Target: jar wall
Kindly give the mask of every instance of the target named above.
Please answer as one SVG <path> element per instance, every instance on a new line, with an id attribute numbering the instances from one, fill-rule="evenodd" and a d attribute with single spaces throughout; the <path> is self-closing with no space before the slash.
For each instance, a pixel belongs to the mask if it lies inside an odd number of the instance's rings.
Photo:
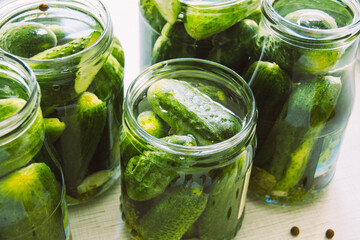
<path id="1" fill-rule="evenodd" d="M 140 65 L 143 69 L 158 62 L 170 59 L 179 58 L 199 58 L 214 61 L 222 64 L 236 71 L 241 74 L 251 59 L 257 60 L 260 56 L 255 42 L 258 29 L 258 25 L 261 15 L 259 7 L 260 1 L 245 0 L 225 1 L 194 1 L 176 0 L 172 1 L 173 6 L 173 11 L 168 10 L 164 5 L 152 3 L 155 1 L 141 0 L 139 5 L 140 11 L 140 37 L 141 61 Z"/>
<path id="2" fill-rule="evenodd" d="M 257 132 L 258 146 L 254 163 L 253 177 L 250 186 L 251 192 L 269 202 L 283 204 L 290 204 L 299 203 L 312 198 L 329 184 L 335 172 L 337 158 L 341 144 L 354 101 L 355 89 L 355 70 L 356 54 L 359 42 L 358 38 L 359 18 L 358 4 L 347 1 L 342 1 L 343 6 L 339 2 L 323 0 L 310 7 L 304 2 L 290 9 L 284 8 L 285 1 L 264 1 L 262 5 L 263 18 L 259 28 L 258 43 L 263 46 L 262 57 L 248 69 L 245 77 L 254 93 L 259 111 L 259 119 Z M 332 13 L 331 8 L 340 11 L 338 15 Z"/>
<path id="3" fill-rule="evenodd" d="M 40 98 L 40 91 L 34 75 L 29 68 L 17 59 L 8 55 L 0 54 L 0 101 L 1 109 L 0 132 L 0 164 L 1 168 L 0 175 L 0 239 L 54 239 L 59 240 L 70 239 L 70 234 L 65 197 L 65 188 L 63 176 L 56 153 L 47 142 L 45 136 L 42 113 L 39 106 Z"/>
<path id="4" fill-rule="evenodd" d="M 69 204 L 77 204 L 91 199 L 105 191 L 118 179 L 120 162 L 119 147 L 119 132 L 121 121 L 123 94 L 123 81 L 124 59 L 123 50 L 117 38 L 113 36 L 111 19 L 106 8 L 97 0 L 87 1 L 47 1 L 45 6 L 42 1 L 24 1 L 20 3 L 3 1 L 2 5 L 9 4 L 2 9 L 1 30 L 3 34 L 1 47 L 7 51 L 17 53 L 15 47 L 6 43 L 12 41 L 12 29 L 17 28 L 20 35 L 27 34 L 25 26 L 40 24 L 39 28 L 49 30 L 56 38 L 56 44 L 31 56 L 24 55 L 20 56 L 34 71 L 41 88 L 42 94 L 41 105 L 44 115 L 46 127 L 51 133 L 50 139 L 61 157 L 61 163 L 64 173 Z M 29 46 L 36 44 L 30 41 Z"/>
<path id="5" fill-rule="evenodd" d="M 123 219 L 132 233 L 147 239 L 169 238 L 174 236 L 178 239 L 196 238 L 201 239 L 233 239 L 240 228 L 244 215 L 245 201 L 252 163 L 253 154 L 256 146 L 254 137 L 256 121 L 256 111 L 251 92 L 244 81 L 232 71 L 216 64 L 194 59 L 178 59 L 163 62 L 152 66 L 143 73 L 130 85 L 125 102 L 123 126 L 121 136 L 121 210 Z M 226 98 L 215 104 L 213 99 L 209 104 L 221 105 L 236 115 L 242 123 L 242 129 L 237 134 L 230 138 L 210 145 L 204 145 L 195 132 L 186 131 L 181 133 L 175 128 L 169 129 L 167 119 L 160 128 L 166 130 L 160 135 L 141 124 L 143 112 L 155 111 L 151 99 L 153 86 L 163 80 L 179 81 L 183 84 L 205 91 L 203 86 L 208 86 L 216 87 L 218 93 Z M 176 114 L 187 114 L 174 110 L 170 115 L 180 121 Z M 183 92 L 188 101 L 197 101 L 189 96 L 190 92 Z M 207 98 L 214 97 L 207 91 Z M 169 86 L 175 82 L 168 82 Z M 185 130 L 187 124 L 183 122 Z M 205 95 L 199 94 L 200 98 Z"/>

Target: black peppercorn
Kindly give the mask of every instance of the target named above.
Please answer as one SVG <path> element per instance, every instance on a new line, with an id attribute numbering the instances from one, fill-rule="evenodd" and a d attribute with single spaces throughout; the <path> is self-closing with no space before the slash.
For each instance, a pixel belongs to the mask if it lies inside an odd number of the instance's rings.
<path id="1" fill-rule="evenodd" d="M 293 236 L 298 236 L 300 232 L 300 230 L 297 226 L 293 226 L 290 231 Z"/>
<path id="2" fill-rule="evenodd" d="M 332 229 L 328 229 L 326 232 L 326 237 L 329 239 L 333 238 L 335 234 L 333 230 Z"/>
<path id="3" fill-rule="evenodd" d="M 48 10 L 49 7 L 48 4 L 43 3 L 41 4 L 40 4 L 38 8 L 40 9 L 38 10 L 44 11 Z"/>

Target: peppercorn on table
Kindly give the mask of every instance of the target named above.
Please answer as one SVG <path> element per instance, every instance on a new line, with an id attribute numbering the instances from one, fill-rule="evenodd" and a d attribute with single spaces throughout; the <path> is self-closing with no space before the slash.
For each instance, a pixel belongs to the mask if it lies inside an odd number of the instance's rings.
<path id="1" fill-rule="evenodd" d="M 360 225 L 360 160 L 360 142 L 358 138 L 360 134 L 360 93 L 357 94 L 354 107 L 345 134 L 334 178 L 328 187 L 313 201 L 302 205 L 285 207 L 272 206 L 248 196 L 246 206 L 245 217 L 241 228 L 235 239 L 253 240 L 264 239 L 274 240 L 297 239 L 326 239 L 326 231 L 331 228 L 334 232 L 334 239 L 341 239 L 354 240 L 359 239 L 357 230 Z M 120 183 L 119 181 L 101 196 L 82 205 L 70 207 L 69 211 L 72 240 L 110 240 L 117 239 L 126 240 L 132 238 L 121 219 L 119 196 L 120 198 Z M 115 34 L 122 44 L 125 52 L 125 89 L 129 84 L 140 72 L 139 26 L 138 1 L 119 1 L 103 0 L 104 4 L 108 6 L 113 22 Z M 299 233 L 296 238 L 291 234 L 291 227 L 298 227 Z M 357 78 L 360 78 L 360 61 L 357 67 Z M 360 91 L 357 85 L 357 93 Z"/>

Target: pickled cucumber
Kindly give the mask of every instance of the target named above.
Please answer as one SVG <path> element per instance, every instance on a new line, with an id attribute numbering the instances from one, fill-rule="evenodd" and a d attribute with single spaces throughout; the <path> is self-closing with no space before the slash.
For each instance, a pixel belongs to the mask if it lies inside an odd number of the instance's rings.
<path id="1" fill-rule="evenodd" d="M 225 107 L 209 98 L 209 97 L 187 83 L 182 81 L 171 79 L 162 79 L 151 85 L 147 94 L 149 102 L 154 112 L 157 114 L 174 129 L 176 133 L 184 135 L 191 134 L 195 137 L 199 145 L 207 145 L 222 141 L 230 138 L 240 131 L 242 126 L 239 119 Z"/>
<path id="2" fill-rule="evenodd" d="M 51 48 L 55 47 L 57 44 L 57 39 L 55 34 L 49 28 L 42 24 L 33 22 L 19 22 L 10 24 L 4 27 L 0 31 L 0 47 L 4 50 L 9 52 L 17 56 L 29 58 L 39 53 Z"/>

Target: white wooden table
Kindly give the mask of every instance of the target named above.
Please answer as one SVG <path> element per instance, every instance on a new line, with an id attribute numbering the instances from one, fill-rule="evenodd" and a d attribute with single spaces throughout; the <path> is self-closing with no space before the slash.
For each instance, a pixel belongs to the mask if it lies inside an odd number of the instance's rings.
<path id="1" fill-rule="evenodd" d="M 325 239 L 325 231 L 330 228 L 336 232 L 333 239 L 344 240 L 360 240 L 360 234 L 360 112 L 360 94 L 358 86 L 357 97 L 342 147 L 334 179 L 328 187 L 315 202 L 295 207 L 271 207 L 248 197 L 244 222 L 236 239 L 249 240 L 284 240 L 288 239 L 315 240 Z M 119 208 L 120 184 L 119 182 L 108 191 L 96 199 L 83 205 L 70 207 L 69 212 L 71 228 L 73 240 L 126 240 L 131 239 L 127 232 L 121 219 Z M 139 44 L 138 15 L 137 0 L 103 0 L 104 4 L 109 7 L 113 22 L 115 34 L 120 40 L 125 50 L 125 87 L 139 74 Z M 300 227 L 300 234 L 295 238 L 289 233 L 292 226 Z"/>

